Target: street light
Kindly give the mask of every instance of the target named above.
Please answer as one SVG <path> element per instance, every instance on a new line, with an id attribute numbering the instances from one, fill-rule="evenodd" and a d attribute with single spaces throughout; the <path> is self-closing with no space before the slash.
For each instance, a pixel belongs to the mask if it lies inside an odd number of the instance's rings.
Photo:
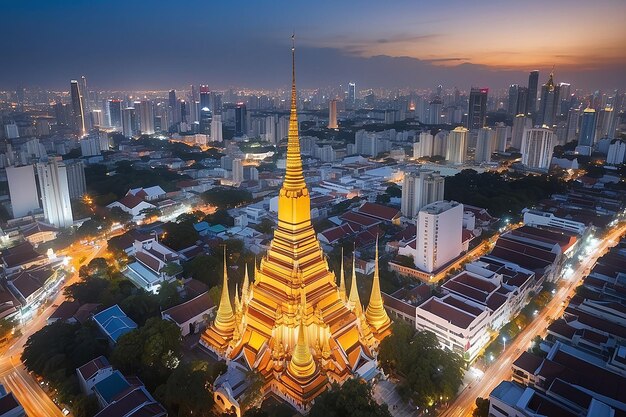
<path id="1" fill-rule="evenodd" d="M 502 338 L 504 347 L 503 350 L 503 352 L 506 348 L 506 337 L 503 336 Z"/>

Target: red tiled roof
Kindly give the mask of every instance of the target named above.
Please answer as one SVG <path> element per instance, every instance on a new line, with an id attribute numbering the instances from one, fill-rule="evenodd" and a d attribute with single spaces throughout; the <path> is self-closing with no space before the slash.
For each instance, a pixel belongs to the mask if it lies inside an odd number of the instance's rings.
<path id="1" fill-rule="evenodd" d="M 462 229 L 462 242 L 465 242 L 474 239 L 475 237 L 474 233 L 470 230 L 466 229 Z"/>
<path id="2" fill-rule="evenodd" d="M 205 293 L 183 303 L 163 311 L 163 314 L 167 315 L 179 325 L 183 324 L 187 321 L 207 311 L 215 306 L 208 292 Z"/>
<path id="3" fill-rule="evenodd" d="M 534 374 L 535 372 L 541 364 L 543 359 L 528 352 L 524 351 L 513 363 L 512 366 L 519 368 L 525 371 L 530 374 Z"/>
<path id="4" fill-rule="evenodd" d="M 55 310 L 48 319 L 65 321 L 74 316 L 79 307 L 79 301 L 63 301 Z"/>
<path id="5" fill-rule="evenodd" d="M 416 306 L 410 304 L 396 298 L 383 292 L 382 296 L 385 307 L 390 309 L 399 311 L 412 317 L 415 318 L 416 310 Z"/>
<path id="6" fill-rule="evenodd" d="M 78 372 L 84 380 L 86 380 L 94 376 L 99 370 L 104 369 L 110 367 L 108 360 L 104 356 L 100 356 L 90 361 L 78 368 Z"/>
<path id="7" fill-rule="evenodd" d="M 118 417 L 122 416 L 127 417 L 163 417 L 167 415 L 166 411 L 161 405 L 157 403 L 144 392 L 145 388 L 137 387 L 128 393 L 122 398 L 106 407 L 94 416 L 97 417 Z"/>
<path id="8" fill-rule="evenodd" d="M 148 254 L 139 250 L 135 255 L 136 260 L 153 271 L 158 274 L 161 268 L 161 264 L 158 259 L 156 259 Z"/>
<path id="9" fill-rule="evenodd" d="M 132 209 L 137 206 L 144 201 L 143 199 L 139 197 L 139 193 L 136 195 L 129 194 L 117 201 L 121 204 L 130 209 Z"/>
<path id="10" fill-rule="evenodd" d="M 6 249 L 2 252 L 2 258 L 8 267 L 11 268 L 31 262 L 44 257 L 35 251 L 31 243 L 27 241 L 13 247 Z"/>
<path id="11" fill-rule="evenodd" d="M 453 307 L 447 303 L 435 297 L 432 297 L 418 308 L 427 311 L 448 321 L 459 328 L 466 329 L 473 322 L 476 317 L 466 312 Z"/>
<path id="12" fill-rule="evenodd" d="M 400 212 L 398 209 L 381 205 L 381 204 L 366 202 L 356 211 L 359 213 L 382 220 L 391 222 L 392 221 L 400 216 Z"/>
<path id="13" fill-rule="evenodd" d="M 340 239 L 350 236 L 354 234 L 354 230 L 347 224 L 342 224 L 342 225 L 334 227 L 327 229 L 321 233 L 330 244 L 337 242 Z"/>
<path id="14" fill-rule="evenodd" d="M 380 220 L 375 219 L 369 216 L 364 215 L 353 211 L 350 211 L 340 216 L 343 221 L 348 222 L 353 229 L 357 230 L 361 228 L 368 228 L 372 226 L 380 223 Z"/>

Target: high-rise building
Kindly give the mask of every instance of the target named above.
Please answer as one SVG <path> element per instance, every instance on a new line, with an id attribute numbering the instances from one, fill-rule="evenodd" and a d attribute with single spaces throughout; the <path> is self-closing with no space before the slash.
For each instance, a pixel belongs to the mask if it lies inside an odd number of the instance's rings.
<path id="1" fill-rule="evenodd" d="M 517 115 L 519 92 L 519 85 L 515 84 L 510 84 L 508 92 L 508 96 L 507 113 L 514 116 Z"/>
<path id="2" fill-rule="evenodd" d="M 559 85 L 559 102 L 557 110 L 557 115 L 562 116 L 567 115 L 571 104 L 571 84 L 562 82 Z"/>
<path id="3" fill-rule="evenodd" d="M 452 164 L 462 164 L 465 162 L 467 143 L 467 139 L 469 130 L 462 127 L 458 127 L 452 130 L 448 136 L 447 143 L 446 161 Z"/>
<path id="4" fill-rule="evenodd" d="M 595 143 L 595 134 L 597 122 L 596 111 L 592 108 L 587 107 L 583 112 L 579 133 L 578 146 L 582 146 L 593 147 Z"/>
<path id="5" fill-rule="evenodd" d="M 568 112 L 567 122 L 567 126 L 566 143 L 571 142 L 577 139 L 577 135 L 580 116 L 580 109 L 570 108 Z"/>
<path id="6" fill-rule="evenodd" d="M 254 266 L 254 283 L 250 283 L 248 275 L 244 273 L 243 283 L 233 305 L 229 293 L 227 260 L 225 251 L 222 293 L 214 321 L 199 339 L 201 344 L 229 363 L 228 369 L 215 383 L 214 397 L 219 407 L 227 410 L 239 406 L 229 385 L 236 376 L 253 369 L 259 372 L 264 381 L 263 396 L 275 395 L 287 401 L 301 413 L 306 412 L 316 397 L 328 388 L 330 380 L 340 384 L 355 375 L 362 375 L 376 367 L 376 354 L 378 343 L 390 333 L 390 320 L 385 311 L 381 296 L 377 248 L 372 288 L 368 306 L 364 311 L 358 292 L 354 262 L 352 270 L 352 291 L 347 295 L 342 262 L 339 282 L 329 267 L 311 222 L 310 196 L 304 178 L 299 146 L 295 80 L 295 69 L 293 75 L 285 178 L 278 197 L 278 225 L 268 249 L 260 264 Z M 242 362 L 234 359 L 246 357 Z"/>
<path id="7" fill-rule="evenodd" d="M 122 127 L 122 101 L 117 99 L 113 99 L 108 101 L 109 112 L 110 122 L 110 126 L 114 128 L 118 128 L 118 129 Z"/>
<path id="8" fill-rule="evenodd" d="M 551 71 L 548 81 L 542 86 L 541 93 L 541 99 L 539 111 L 537 114 L 536 125 L 541 126 L 545 125 L 550 128 L 555 125 L 558 111 L 556 111 L 560 108 L 559 91 L 559 87 L 555 85 L 553 74 Z"/>
<path id="9" fill-rule="evenodd" d="M 354 109 L 356 105 L 356 86 L 355 82 L 350 82 L 348 85 L 348 90 L 347 105 L 346 107 L 350 109 Z"/>
<path id="10" fill-rule="evenodd" d="M 329 117 L 328 128 L 331 129 L 336 129 L 338 128 L 337 117 L 337 100 L 333 99 L 329 101 Z"/>
<path id="11" fill-rule="evenodd" d="M 213 114 L 211 124 L 211 129 L 210 133 L 211 141 L 218 142 L 223 142 L 222 131 L 222 114 Z"/>
<path id="12" fill-rule="evenodd" d="M 97 109 L 93 109 L 95 110 L 91 110 L 90 115 L 91 127 L 96 128 L 100 127 L 104 125 L 103 115 L 101 110 Z"/>
<path id="13" fill-rule="evenodd" d="M 235 109 L 235 136 L 243 136 L 248 133 L 247 122 L 247 112 L 245 103 L 238 103 Z"/>
<path id="14" fill-rule="evenodd" d="M 449 131 L 440 131 L 434 136 L 433 143 L 433 156 L 440 156 L 445 158 L 446 154 L 447 155 Z"/>
<path id="15" fill-rule="evenodd" d="M 88 114 L 91 110 L 91 105 L 89 97 L 89 92 L 88 90 L 86 77 L 83 75 L 82 77 L 81 75 L 80 86 L 80 90 L 83 108 L 83 114 Z"/>
<path id="16" fill-rule="evenodd" d="M 509 126 L 504 125 L 504 123 L 497 123 L 495 131 L 496 131 L 495 147 L 494 151 L 501 153 L 506 152 L 507 148 L 507 141 L 511 131 Z"/>
<path id="17" fill-rule="evenodd" d="M 134 135 L 135 131 L 134 126 L 136 126 L 136 116 L 134 107 L 128 107 L 123 110 L 122 119 L 122 133 L 126 138 L 130 138 Z"/>
<path id="18" fill-rule="evenodd" d="M 429 102 L 428 111 L 428 117 L 427 124 L 442 124 L 441 118 L 443 107 L 443 103 L 441 99 L 436 97 L 431 101 Z"/>
<path id="19" fill-rule="evenodd" d="M 67 171 L 66 167 L 60 157 L 56 157 L 45 163 L 36 163 L 40 193 L 45 217 L 49 223 L 61 228 L 70 227 L 73 223 L 72 210 L 71 210 Z"/>
<path id="20" fill-rule="evenodd" d="M 488 95 L 488 88 L 472 88 L 470 92 L 468 113 L 467 128 L 471 130 L 476 130 L 485 126 L 486 122 L 487 101 Z"/>
<path id="21" fill-rule="evenodd" d="M 515 111 L 516 112 L 511 114 L 514 116 L 518 114 L 527 114 L 529 89 L 526 87 L 519 86 L 517 90 L 517 103 Z"/>
<path id="22" fill-rule="evenodd" d="M 139 116 L 141 133 L 145 135 L 150 135 L 155 133 L 154 124 L 154 109 L 151 100 L 142 100 L 139 107 L 140 109 L 140 118 Z"/>
<path id="23" fill-rule="evenodd" d="M 233 183 L 240 184 L 244 179 L 244 175 L 243 164 L 241 159 L 235 158 L 232 162 L 232 179 Z"/>
<path id="24" fill-rule="evenodd" d="M 5 130 L 5 134 L 7 138 L 8 139 L 12 139 L 19 138 L 19 129 L 16 123 L 9 123 L 4 126 Z"/>
<path id="25" fill-rule="evenodd" d="M 210 93 L 208 85 L 201 85 L 200 90 L 199 129 L 200 133 L 207 134 L 211 134 L 211 124 L 213 116 L 211 109 L 210 97 Z"/>
<path id="26" fill-rule="evenodd" d="M 431 203 L 444 199 L 444 193 L 445 179 L 436 171 L 425 169 L 420 169 L 416 171 L 405 172 L 403 180 L 401 204 L 401 211 L 405 217 L 414 218 L 422 207 Z"/>
<path id="27" fill-rule="evenodd" d="M 520 150 L 521 149 L 524 132 L 525 128 L 526 129 L 532 128 L 532 121 L 530 117 L 523 114 L 519 114 L 514 118 L 513 122 L 511 138 L 511 147 Z"/>
<path id="28" fill-rule="evenodd" d="M 527 108 L 525 112 L 526 114 L 530 114 L 534 115 L 536 113 L 537 105 L 538 87 L 539 73 L 538 69 L 530 72 L 529 76 L 528 85 L 528 95 Z"/>
<path id="29" fill-rule="evenodd" d="M 90 136 L 80 139 L 81 155 L 84 157 L 100 155 L 100 143 L 98 135 L 90 135 Z"/>
<path id="30" fill-rule="evenodd" d="M 544 170 L 549 169 L 555 144 L 554 131 L 544 128 L 531 128 L 524 131 L 521 150 L 522 156 L 522 164 L 531 169 Z"/>
<path id="31" fill-rule="evenodd" d="M 431 273 L 459 256 L 463 252 L 462 241 L 463 205 L 453 201 L 438 201 L 425 206 L 419 212 L 417 218 L 417 237 L 416 250 L 414 258 L 415 266 L 424 272 Z"/>
<path id="32" fill-rule="evenodd" d="M 602 109 L 597 113 L 597 125 L 595 138 L 595 142 L 597 142 L 603 138 L 607 138 L 611 139 L 615 138 L 616 125 L 617 119 L 614 110 L 609 106 Z"/>
<path id="33" fill-rule="evenodd" d="M 74 199 L 81 198 L 85 194 L 86 190 L 86 182 L 84 168 L 84 162 L 81 160 L 74 160 L 72 161 L 65 161 L 67 175 L 69 195 L 70 199 Z"/>
<path id="34" fill-rule="evenodd" d="M 419 137 L 419 141 L 413 144 L 414 158 L 428 157 L 433 156 L 434 139 L 433 135 L 428 132 L 421 132 Z"/>
<path id="35" fill-rule="evenodd" d="M 13 166 L 6 167 L 6 172 L 11 203 L 13 214 L 13 218 L 20 218 L 40 209 L 33 165 L 26 165 L 17 167 Z"/>
<path id="36" fill-rule="evenodd" d="M 84 114 L 84 110 L 78 82 L 77 80 L 71 80 L 70 91 L 72 106 L 73 120 L 73 124 L 74 130 L 77 134 L 81 136 L 86 133 L 86 128 Z"/>
<path id="37" fill-rule="evenodd" d="M 626 160 L 626 141 L 615 139 L 610 142 L 606 159 L 606 163 L 609 165 L 618 165 L 623 164 Z"/>
<path id="38" fill-rule="evenodd" d="M 477 138 L 477 142 L 475 152 L 475 162 L 482 163 L 487 163 L 491 162 L 491 156 L 493 149 L 494 144 L 496 140 L 496 131 L 488 127 L 484 127 L 478 130 Z"/>

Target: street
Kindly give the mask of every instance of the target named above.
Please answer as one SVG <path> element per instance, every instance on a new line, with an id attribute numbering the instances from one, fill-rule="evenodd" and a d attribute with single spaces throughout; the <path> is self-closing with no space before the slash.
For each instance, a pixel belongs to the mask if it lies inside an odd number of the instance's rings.
<path id="1" fill-rule="evenodd" d="M 602 256 L 607 249 L 615 245 L 626 231 L 626 225 L 620 225 L 603 239 L 595 250 L 582 260 L 579 266 L 567 280 L 561 280 L 567 284 L 560 288 L 549 303 L 537 316 L 518 336 L 514 341 L 507 345 L 506 351 L 502 354 L 491 364 L 482 377 L 459 394 L 453 403 L 439 416 L 452 417 L 458 417 L 471 416 L 477 397 L 488 398 L 490 393 L 501 381 L 511 379 L 511 366 L 521 353 L 530 347 L 532 339 L 537 335 L 544 336 L 550 321 L 556 318 L 560 317 L 567 304 L 567 298 L 574 295 L 575 289 L 587 273 L 588 268 L 592 268 L 598 258 Z"/>
<path id="2" fill-rule="evenodd" d="M 60 303 L 65 300 L 63 288 L 76 282 L 79 278 L 79 267 L 88 263 L 94 258 L 100 255 L 106 248 L 106 241 L 98 240 L 94 246 L 82 245 L 69 253 L 73 258 L 71 263 L 76 269 L 70 279 L 66 281 L 57 294 L 47 307 L 35 317 L 23 325 L 21 329 L 23 335 L 11 341 L 9 348 L 0 355 L 0 381 L 8 391 L 12 392 L 24 408 L 29 417 L 63 417 L 63 413 L 31 375 L 27 372 L 20 359 L 24 346 L 30 336 L 45 326 L 48 318 Z"/>

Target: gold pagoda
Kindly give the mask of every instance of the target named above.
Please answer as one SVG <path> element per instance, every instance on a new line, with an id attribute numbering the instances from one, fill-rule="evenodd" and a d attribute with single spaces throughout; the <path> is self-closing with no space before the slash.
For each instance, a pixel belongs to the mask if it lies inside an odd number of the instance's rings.
<path id="1" fill-rule="evenodd" d="M 285 178 L 278 199 L 278 224 L 269 248 L 259 265 L 254 265 L 254 282 L 250 283 L 247 266 L 243 284 L 232 305 L 228 290 L 226 260 L 224 255 L 223 289 L 215 320 L 201 337 L 200 343 L 229 364 L 229 372 L 233 369 L 258 371 L 264 382 L 264 396 L 272 393 L 288 402 L 301 412 L 307 412 L 315 397 L 328 388 L 331 382 L 341 383 L 354 375 L 367 377 L 376 372 L 376 351 L 380 341 L 390 333 L 390 321 L 383 306 L 378 273 L 378 247 L 376 251 L 376 265 L 369 305 L 364 311 L 358 296 L 354 261 L 352 271 L 352 287 L 348 298 L 346 292 L 342 259 L 339 287 L 323 252 L 311 223 L 309 192 L 304 181 L 300 151 L 297 112 L 297 96 L 295 80 L 295 47 L 292 47 L 292 68 L 291 111 L 289 123 Z M 216 403 L 226 409 L 235 408 L 239 414 L 236 389 L 243 381 L 229 381 L 228 375 L 215 381 Z"/>

